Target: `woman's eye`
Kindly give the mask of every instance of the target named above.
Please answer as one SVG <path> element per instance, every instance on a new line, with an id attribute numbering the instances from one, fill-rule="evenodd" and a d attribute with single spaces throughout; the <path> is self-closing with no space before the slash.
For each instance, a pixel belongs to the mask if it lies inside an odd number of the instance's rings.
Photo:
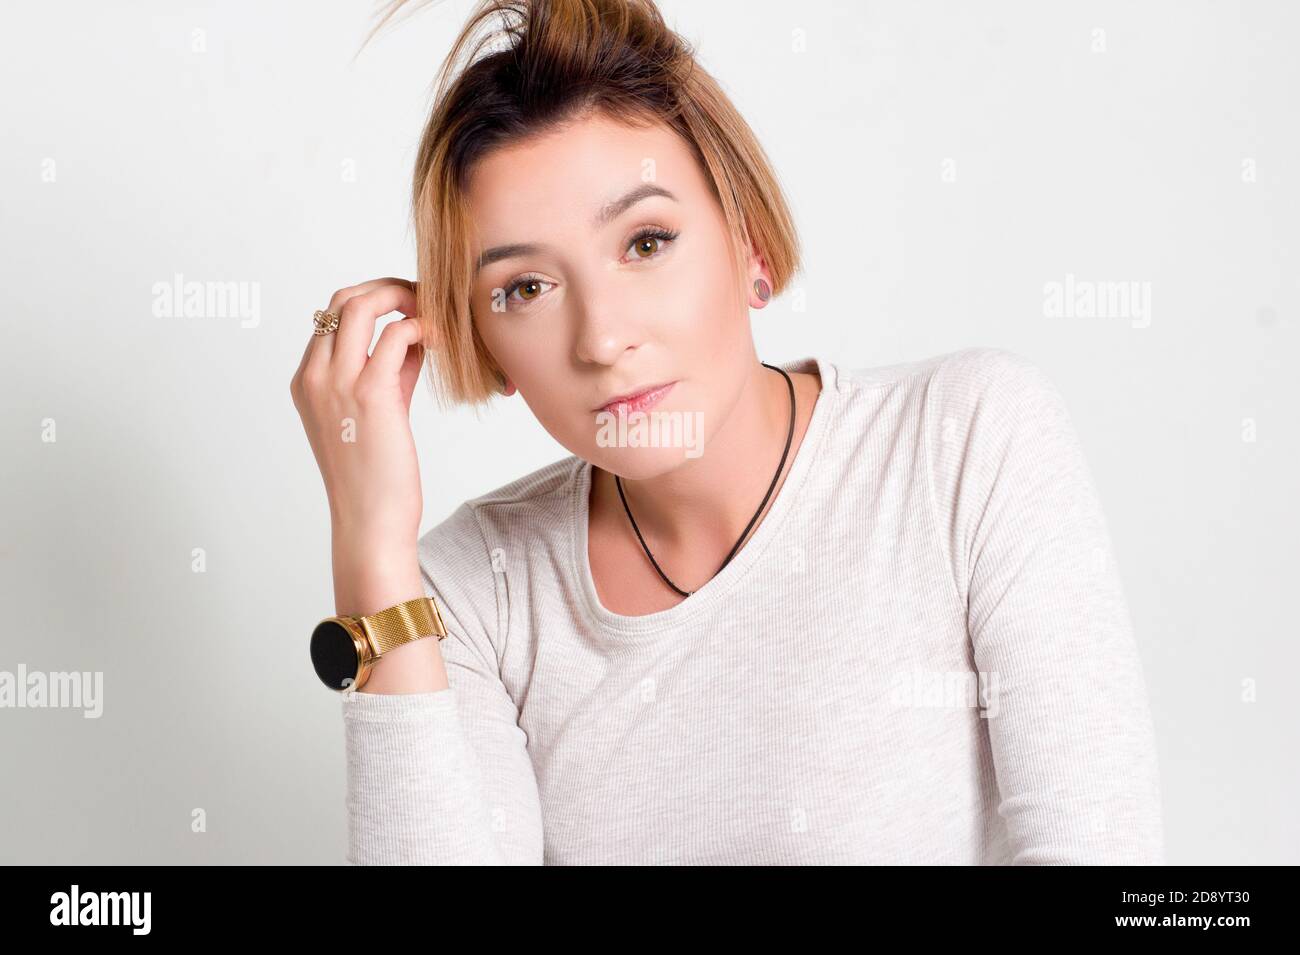
<path id="1" fill-rule="evenodd" d="M 527 304 L 543 295 L 542 287 L 552 284 L 533 276 L 525 276 L 514 281 L 502 291 L 506 308 L 510 307 L 511 299 L 518 291 L 520 303 Z"/>
<path id="2" fill-rule="evenodd" d="M 654 258 L 657 254 L 663 250 L 664 245 L 677 238 L 678 232 L 655 228 L 646 230 L 635 237 L 629 247 L 635 260 L 645 260 Z"/>

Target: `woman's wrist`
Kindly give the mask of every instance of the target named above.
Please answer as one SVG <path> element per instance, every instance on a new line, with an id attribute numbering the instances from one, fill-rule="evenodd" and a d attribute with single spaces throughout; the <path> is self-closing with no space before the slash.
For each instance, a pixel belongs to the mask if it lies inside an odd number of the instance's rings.
<path id="1" fill-rule="evenodd" d="M 367 616 L 416 598 L 427 596 L 416 548 L 387 550 L 381 545 L 354 544 L 345 540 L 338 543 L 334 567 L 336 614 L 352 616 Z M 373 666 L 370 676 L 358 691 L 383 694 L 429 692 L 444 689 L 449 686 L 437 636 L 428 636 L 399 646 L 385 653 Z"/>
<path id="2" fill-rule="evenodd" d="M 411 545 L 394 549 L 391 545 L 349 540 L 335 536 L 333 551 L 333 573 L 336 613 L 341 615 L 360 616 L 374 614 L 406 601 L 426 595 L 418 558 L 418 547 Z"/>

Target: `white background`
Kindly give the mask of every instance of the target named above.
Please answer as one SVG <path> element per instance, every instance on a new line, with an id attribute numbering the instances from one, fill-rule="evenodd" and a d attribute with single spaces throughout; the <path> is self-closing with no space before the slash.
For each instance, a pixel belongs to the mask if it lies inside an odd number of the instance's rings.
<path id="1" fill-rule="evenodd" d="M 434 74 L 470 4 L 445 2 L 382 34 L 353 62 L 375 7 L 367 3 L 7 3 L 0 28 L 0 260 L 3 264 L 0 569 L 0 669 L 103 671 L 104 716 L 92 721 L 76 710 L 0 709 L 0 862 L 341 862 L 345 839 L 341 701 L 317 682 L 306 652 L 311 626 L 333 610 L 327 500 L 287 388 L 310 333 L 310 318 L 337 287 L 388 274 L 414 276 L 408 181 Z M 760 357 L 769 363 L 817 353 L 851 368 L 908 361 L 974 344 L 1011 348 L 1041 365 L 1066 397 L 1103 500 L 1132 612 L 1157 724 L 1170 863 L 1299 863 L 1299 633 L 1290 602 L 1296 591 L 1300 182 L 1300 7 L 1292 3 L 892 3 L 708 1 L 661 4 L 756 130 L 787 189 L 805 246 L 801 312 L 788 294 L 753 316 Z M 541 429 L 518 396 L 483 413 L 440 414 L 422 385 L 412 417 L 422 462 L 426 531 L 460 503 L 568 453 Z M 1151 319 L 1045 317 L 1044 285 L 1076 280 L 1150 282 Z M 156 316 L 154 283 L 247 282 L 260 291 L 260 318 Z M 206 573 L 191 571 L 194 548 L 205 550 Z M 193 810 L 205 811 L 206 832 L 191 832 Z"/>

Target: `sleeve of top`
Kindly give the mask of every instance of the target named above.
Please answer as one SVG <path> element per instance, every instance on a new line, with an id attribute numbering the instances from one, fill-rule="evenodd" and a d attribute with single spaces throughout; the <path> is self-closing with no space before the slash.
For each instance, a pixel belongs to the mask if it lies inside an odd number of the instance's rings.
<path id="1" fill-rule="evenodd" d="M 495 570 L 476 514 L 467 502 L 420 540 L 420 561 L 426 592 L 435 599 L 448 633 L 440 643 L 450 683 L 445 690 L 415 694 L 343 693 L 343 713 L 347 770 L 348 864 L 542 864 L 542 815 L 537 785 L 516 703 L 501 679 L 499 662 L 508 613 L 504 580 Z"/>
<path id="2" fill-rule="evenodd" d="M 1015 864 L 1164 864 L 1161 801 L 1153 723 L 1139 654 L 1099 498 L 1062 396 L 1042 371 L 1023 357 L 1003 349 L 979 348 L 952 353 L 937 366 L 926 393 L 926 442 L 939 531 L 966 620 L 975 666 L 988 688 L 988 733 L 1000 797 L 999 812 L 1006 822 Z"/>

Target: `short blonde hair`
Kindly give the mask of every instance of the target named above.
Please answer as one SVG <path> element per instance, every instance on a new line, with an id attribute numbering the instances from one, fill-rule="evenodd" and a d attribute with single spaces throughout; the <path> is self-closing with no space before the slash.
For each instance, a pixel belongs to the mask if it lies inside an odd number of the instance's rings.
<path id="1" fill-rule="evenodd" d="M 417 300 L 435 391 L 440 403 L 482 405 L 497 393 L 504 377 L 474 327 L 469 301 L 474 274 L 465 188 L 474 162 L 496 147 L 555 129 L 593 110 L 634 127 L 663 122 L 691 148 L 724 214 L 737 276 L 744 276 L 751 245 L 762 255 L 771 276 L 773 296 L 782 292 L 800 265 L 799 243 L 790 211 L 770 162 L 751 129 L 716 82 L 696 61 L 692 48 L 668 26 L 652 0 L 483 0 L 473 11 L 439 70 L 432 109 L 423 133 L 413 176 L 413 209 L 417 249 Z M 370 36 L 406 2 L 395 0 Z M 484 27 L 495 18 L 498 28 Z"/>

